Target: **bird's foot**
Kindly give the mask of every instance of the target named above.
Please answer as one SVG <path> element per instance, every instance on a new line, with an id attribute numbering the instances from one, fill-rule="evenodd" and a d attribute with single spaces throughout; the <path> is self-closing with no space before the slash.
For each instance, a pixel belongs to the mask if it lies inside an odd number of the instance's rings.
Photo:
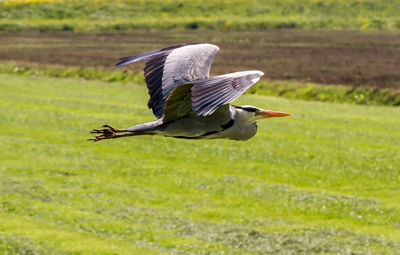
<path id="1" fill-rule="evenodd" d="M 115 137 L 114 133 L 113 135 L 98 135 L 92 138 L 89 138 L 88 141 L 98 142 L 99 141 L 105 139 L 111 139 Z"/>
<path id="2" fill-rule="evenodd" d="M 102 133 L 107 134 L 111 132 L 112 133 L 126 132 L 126 130 L 124 129 L 117 129 L 107 124 L 102 126 L 102 129 L 94 129 L 90 132 L 93 133 Z"/>
<path id="3" fill-rule="evenodd" d="M 128 131 L 124 129 L 116 129 L 109 125 L 105 125 L 101 126 L 104 128 L 100 129 L 94 129 L 89 133 L 100 134 L 92 138 L 89 138 L 88 141 L 91 141 L 96 142 L 105 139 L 112 139 L 118 137 L 117 133 L 124 132 Z"/>

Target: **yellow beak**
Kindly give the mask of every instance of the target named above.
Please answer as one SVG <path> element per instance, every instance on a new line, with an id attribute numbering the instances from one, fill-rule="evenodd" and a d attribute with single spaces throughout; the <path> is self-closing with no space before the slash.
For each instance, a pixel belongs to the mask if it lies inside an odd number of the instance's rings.
<path id="1" fill-rule="evenodd" d="M 260 115 L 265 118 L 276 117 L 281 117 L 290 116 L 293 114 L 283 112 L 267 110 L 261 110 L 263 111 L 259 111 L 255 114 L 258 115 Z"/>

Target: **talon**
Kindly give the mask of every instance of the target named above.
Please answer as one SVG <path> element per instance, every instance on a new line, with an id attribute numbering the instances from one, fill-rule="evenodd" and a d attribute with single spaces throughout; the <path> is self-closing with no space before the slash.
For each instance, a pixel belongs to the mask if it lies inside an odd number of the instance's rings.
<path id="1" fill-rule="evenodd" d="M 102 129 L 94 129 L 90 131 L 90 133 L 99 134 L 101 135 L 98 135 L 93 138 L 89 138 L 88 141 L 92 141 L 96 142 L 105 139 L 112 139 L 118 136 L 117 133 L 122 132 L 126 132 L 126 130 L 124 129 L 116 129 L 111 126 L 106 124 L 106 125 L 101 126 L 104 128 Z"/>
<path id="2" fill-rule="evenodd" d="M 103 129 L 94 129 L 91 131 L 89 132 L 92 133 L 98 133 L 107 135 L 111 135 L 116 133 L 118 131 L 114 129 L 109 129 L 105 128 Z"/>
<path id="3" fill-rule="evenodd" d="M 103 133 L 103 129 L 94 129 L 89 132 L 91 133 Z"/>
<path id="4" fill-rule="evenodd" d="M 116 133 L 112 130 L 106 129 L 104 129 L 104 135 L 109 136 L 113 135 L 114 134 Z"/>
<path id="5" fill-rule="evenodd" d="M 90 138 L 87 140 L 96 142 L 103 139 L 109 139 L 115 136 L 116 134 L 115 132 L 109 129 L 95 129 L 90 132 L 92 133 L 97 133 L 101 135 L 98 135 L 93 138 Z"/>
<path id="6" fill-rule="evenodd" d="M 109 128 L 108 129 L 113 131 L 114 132 L 118 132 L 116 131 L 118 130 L 113 127 L 107 124 L 106 124 L 101 127 L 105 128 Z"/>

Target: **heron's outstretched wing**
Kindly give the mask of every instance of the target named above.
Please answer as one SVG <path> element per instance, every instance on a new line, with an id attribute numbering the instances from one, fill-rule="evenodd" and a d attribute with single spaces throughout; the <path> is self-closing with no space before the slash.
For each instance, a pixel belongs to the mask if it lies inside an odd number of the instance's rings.
<path id="1" fill-rule="evenodd" d="M 216 109 L 222 105 L 230 103 L 244 93 L 245 91 L 259 80 L 263 73 L 259 71 L 247 71 L 243 72 L 239 72 L 223 75 L 213 77 L 208 79 L 193 81 L 193 86 L 191 90 L 192 96 L 192 108 L 196 113 L 198 115 L 206 116 L 212 114 Z"/>
<path id="2" fill-rule="evenodd" d="M 116 63 L 116 68 L 135 62 L 142 60 L 146 61 L 144 72 L 146 83 L 149 90 L 150 98 L 148 102 L 148 107 L 152 109 L 155 116 L 158 118 L 162 117 L 165 104 L 165 101 L 173 90 L 180 85 L 195 80 L 208 78 L 210 67 L 213 59 L 219 49 L 217 46 L 205 43 L 199 44 L 187 44 L 174 46 L 134 56 L 123 57 L 117 65 Z"/>
<path id="3" fill-rule="evenodd" d="M 174 89 L 166 101 L 166 104 L 164 109 L 163 122 L 168 122 L 185 116 L 191 114 L 195 114 L 198 116 L 207 116 L 215 112 L 220 107 L 233 101 L 259 80 L 263 73 L 259 71 L 245 71 L 212 77 L 207 79 L 197 80 L 184 84 Z"/>

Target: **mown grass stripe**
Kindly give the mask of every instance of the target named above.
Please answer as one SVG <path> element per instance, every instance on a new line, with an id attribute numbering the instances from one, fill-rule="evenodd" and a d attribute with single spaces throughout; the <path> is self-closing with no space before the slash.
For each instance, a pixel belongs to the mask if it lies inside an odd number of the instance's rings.
<path id="1" fill-rule="evenodd" d="M 158 28 L 169 29 L 174 28 L 197 29 L 252 29 L 293 28 L 376 29 L 394 29 L 399 28 L 398 12 L 400 7 L 397 1 L 383 0 L 368 2 L 357 2 L 332 0 L 323 2 L 317 2 L 309 0 L 300 2 L 291 0 L 279 1 L 202 1 L 175 1 L 167 2 L 159 0 L 145 1 L 120 1 L 116 3 L 112 1 L 99 1 L 86 0 L 82 1 L 47 1 L 43 2 L 5 1 L 0 2 L 0 30 L 8 32 L 14 31 L 38 30 L 43 32 L 54 31 L 108 31 L 112 30 L 121 31 L 142 28 Z"/>

